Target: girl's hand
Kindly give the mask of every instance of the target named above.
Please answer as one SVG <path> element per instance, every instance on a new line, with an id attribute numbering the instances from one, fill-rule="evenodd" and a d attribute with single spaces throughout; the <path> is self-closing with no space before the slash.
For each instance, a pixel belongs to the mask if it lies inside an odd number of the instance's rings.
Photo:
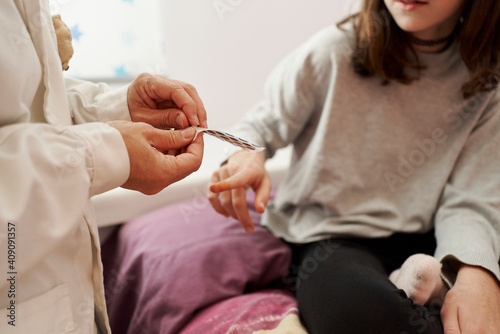
<path id="1" fill-rule="evenodd" d="M 246 232 L 251 232 L 255 229 L 253 223 L 250 217 L 246 201 L 246 188 L 250 186 L 256 194 L 255 199 L 255 208 L 259 213 L 263 213 L 268 202 L 271 189 L 271 181 L 268 173 L 265 168 L 265 158 L 260 152 L 252 152 L 242 151 L 235 154 L 229 159 L 227 163 L 214 172 L 211 178 L 208 196 L 210 203 L 217 212 L 227 217 L 231 216 L 240 221 Z"/>
<path id="2" fill-rule="evenodd" d="M 483 268 L 466 265 L 462 265 L 459 270 L 456 282 L 452 289 L 447 292 L 441 312 L 441 316 L 445 334 L 493 334 L 500 333 L 500 284 L 496 278 L 489 272 Z"/>

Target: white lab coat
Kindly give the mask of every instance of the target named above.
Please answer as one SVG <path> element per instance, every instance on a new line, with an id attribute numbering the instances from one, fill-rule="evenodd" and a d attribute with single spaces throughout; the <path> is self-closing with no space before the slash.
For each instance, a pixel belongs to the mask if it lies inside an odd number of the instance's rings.
<path id="1" fill-rule="evenodd" d="M 0 333 L 42 334 L 110 332 L 106 314 L 102 269 L 97 228 L 89 200 L 91 196 L 122 185 L 128 177 L 130 169 L 126 147 L 118 131 L 101 122 L 113 119 L 130 119 L 126 102 L 126 89 L 111 93 L 107 86 L 71 80 L 64 81 L 47 0 L 7 0 L 0 3 L 0 258 Z"/>

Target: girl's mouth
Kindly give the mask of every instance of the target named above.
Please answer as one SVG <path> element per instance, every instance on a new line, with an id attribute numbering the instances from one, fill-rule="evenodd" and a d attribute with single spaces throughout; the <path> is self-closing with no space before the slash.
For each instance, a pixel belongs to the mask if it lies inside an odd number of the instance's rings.
<path id="1" fill-rule="evenodd" d="M 406 11 L 412 11 L 417 9 L 421 7 L 422 6 L 427 4 L 427 2 L 415 0 L 398 0 L 397 3 L 401 8 L 402 9 Z"/>
<path id="2" fill-rule="evenodd" d="M 398 0 L 401 2 L 405 4 L 423 4 L 427 3 L 425 1 L 411 0 Z"/>

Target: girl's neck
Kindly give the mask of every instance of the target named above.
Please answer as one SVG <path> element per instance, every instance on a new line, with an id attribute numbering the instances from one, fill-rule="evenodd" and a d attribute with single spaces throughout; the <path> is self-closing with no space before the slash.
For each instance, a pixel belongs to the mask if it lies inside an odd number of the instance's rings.
<path id="1" fill-rule="evenodd" d="M 449 35 L 440 35 L 443 37 L 435 38 L 419 38 L 409 33 L 410 42 L 415 50 L 420 52 L 429 53 L 436 53 L 441 52 L 447 49 L 452 43 L 457 35 L 460 28 L 460 24 L 456 24 L 452 31 L 447 33 Z"/>
<path id="2" fill-rule="evenodd" d="M 420 39 L 413 36 L 410 37 L 410 41 L 412 44 L 415 50 L 422 52 L 429 53 L 435 53 L 440 52 L 446 49 L 452 42 L 454 38 L 454 31 L 448 36 L 441 38 L 429 40 Z"/>

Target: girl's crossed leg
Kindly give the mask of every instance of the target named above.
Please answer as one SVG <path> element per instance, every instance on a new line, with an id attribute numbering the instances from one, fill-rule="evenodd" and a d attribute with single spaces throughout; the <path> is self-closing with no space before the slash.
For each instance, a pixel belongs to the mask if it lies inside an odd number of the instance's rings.
<path id="1" fill-rule="evenodd" d="M 404 291 L 397 288 L 388 278 L 388 273 L 400 267 L 407 257 L 415 253 L 432 254 L 436 246 L 432 231 L 423 235 L 397 234 L 385 239 L 330 239 L 303 245 L 293 245 L 294 263 L 291 271 L 295 285 L 300 313 L 306 326 L 311 334 L 351 334 L 362 333 L 405 334 L 444 333 L 439 314 L 439 300 L 426 306 L 414 304 L 406 295 Z"/>

